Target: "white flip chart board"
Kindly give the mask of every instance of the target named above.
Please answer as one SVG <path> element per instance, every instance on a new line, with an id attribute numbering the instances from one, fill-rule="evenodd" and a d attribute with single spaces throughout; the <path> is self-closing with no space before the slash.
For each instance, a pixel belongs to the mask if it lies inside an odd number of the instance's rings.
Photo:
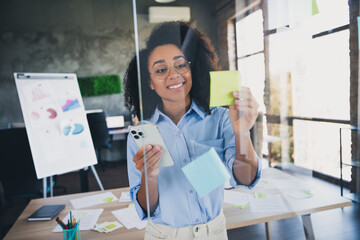
<path id="1" fill-rule="evenodd" d="M 83 168 L 92 165 L 97 164 L 97 160 L 87 120 L 85 111 L 76 76 L 75 74 L 30 73 L 14 73 L 15 80 L 31 150 L 37 177 L 42 178 L 54 175 L 65 173 Z"/>

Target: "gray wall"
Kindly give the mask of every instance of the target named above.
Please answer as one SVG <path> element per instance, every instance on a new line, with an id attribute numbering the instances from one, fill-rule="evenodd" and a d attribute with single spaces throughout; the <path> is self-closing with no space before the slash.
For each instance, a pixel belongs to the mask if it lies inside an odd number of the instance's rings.
<path id="1" fill-rule="evenodd" d="M 135 50 L 132 9 L 132 0 L 3 0 L 0 4 L 0 124 L 3 125 L 9 122 L 22 122 L 23 119 L 12 72 L 52 72 L 57 73 L 72 72 L 80 76 L 88 76 L 110 74 L 118 74 L 123 78 L 127 65 Z M 212 15 L 215 10 L 215 0 L 181 1 L 179 0 L 171 5 L 185 5 L 191 7 L 192 21 L 215 42 L 216 33 L 215 29 L 216 25 Z M 129 114 L 124 106 L 123 93 L 108 96 L 84 98 L 85 109 L 95 109 L 102 108 L 109 115 Z M 140 48 L 154 25 L 147 22 L 147 12 L 148 6 L 159 5 L 149 0 L 139 0 L 137 5 L 140 42 Z"/>

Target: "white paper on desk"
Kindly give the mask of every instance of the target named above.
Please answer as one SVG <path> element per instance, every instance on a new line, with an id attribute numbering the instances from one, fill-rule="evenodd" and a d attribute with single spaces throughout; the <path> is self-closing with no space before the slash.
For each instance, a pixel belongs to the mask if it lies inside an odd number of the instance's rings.
<path id="1" fill-rule="evenodd" d="M 141 221 L 137 213 L 135 208 L 123 208 L 123 209 L 112 211 L 112 214 L 128 229 L 134 228 L 135 227 L 138 229 L 142 229 L 146 227 L 147 221 L 148 220 Z"/>
<path id="2" fill-rule="evenodd" d="M 285 189 L 296 189 L 309 188 L 310 186 L 309 184 L 304 181 L 299 180 L 294 178 L 295 179 L 285 179 L 287 180 L 281 179 L 270 179 L 266 185 L 266 188 L 269 189 L 280 189 L 278 190 Z"/>
<path id="3" fill-rule="evenodd" d="M 131 200 L 130 196 L 130 192 L 122 192 L 120 197 L 119 202 L 130 202 Z"/>
<path id="4" fill-rule="evenodd" d="M 80 222 L 79 225 L 80 230 L 89 230 L 93 229 L 99 217 L 103 211 L 105 209 L 89 209 L 87 210 L 72 210 L 72 217 L 73 215 L 77 222 Z M 69 213 L 61 220 L 65 223 L 67 223 L 70 218 L 70 213 Z M 62 232 L 62 228 L 58 225 L 51 231 L 54 232 Z"/>
<path id="5" fill-rule="evenodd" d="M 249 201 L 249 195 L 244 193 L 228 190 L 224 190 L 224 202 L 227 203 L 234 205 L 242 206 L 246 205 Z"/>
<path id="6" fill-rule="evenodd" d="M 111 192 L 105 192 L 107 193 L 102 193 L 84 197 L 74 199 L 70 200 L 71 203 L 75 209 L 85 208 L 100 204 L 116 201 L 117 199 L 117 197 Z"/>
<path id="7" fill-rule="evenodd" d="M 271 194 L 273 195 L 268 194 L 265 198 L 259 198 L 251 197 L 249 200 L 251 212 L 255 213 L 266 212 L 284 212 L 288 211 L 286 206 L 280 195 L 281 194 Z"/>

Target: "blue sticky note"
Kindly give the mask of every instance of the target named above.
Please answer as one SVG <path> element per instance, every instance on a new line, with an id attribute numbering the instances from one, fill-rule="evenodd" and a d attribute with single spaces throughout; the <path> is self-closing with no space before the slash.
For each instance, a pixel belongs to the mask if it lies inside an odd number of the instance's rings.
<path id="1" fill-rule="evenodd" d="M 189 181 L 200 197 L 204 196 L 225 183 L 230 177 L 228 172 L 214 148 L 211 148 L 209 151 L 203 154 L 190 163 L 183 167 L 182 170 Z"/>

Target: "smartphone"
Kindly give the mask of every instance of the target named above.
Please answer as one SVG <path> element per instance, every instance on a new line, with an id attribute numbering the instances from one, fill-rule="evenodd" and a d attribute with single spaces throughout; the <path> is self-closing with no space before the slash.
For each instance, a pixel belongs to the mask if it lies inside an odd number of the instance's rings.
<path id="1" fill-rule="evenodd" d="M 175 163 L 174 162 L 168 150 L 158 129 L 157 125 L 156 125 L 152 123 L 146 123 L 148 124 L 143 124 L 135 126 L 130 126 L 130 127 L 129 131 L 136 143 L 139 148 L 140 148 L 148 144 L 155 145 L 159 145 L 163 151 L 162 155 L 160 160 L 159 167 L 164 167 L 171 166 Z"/>

